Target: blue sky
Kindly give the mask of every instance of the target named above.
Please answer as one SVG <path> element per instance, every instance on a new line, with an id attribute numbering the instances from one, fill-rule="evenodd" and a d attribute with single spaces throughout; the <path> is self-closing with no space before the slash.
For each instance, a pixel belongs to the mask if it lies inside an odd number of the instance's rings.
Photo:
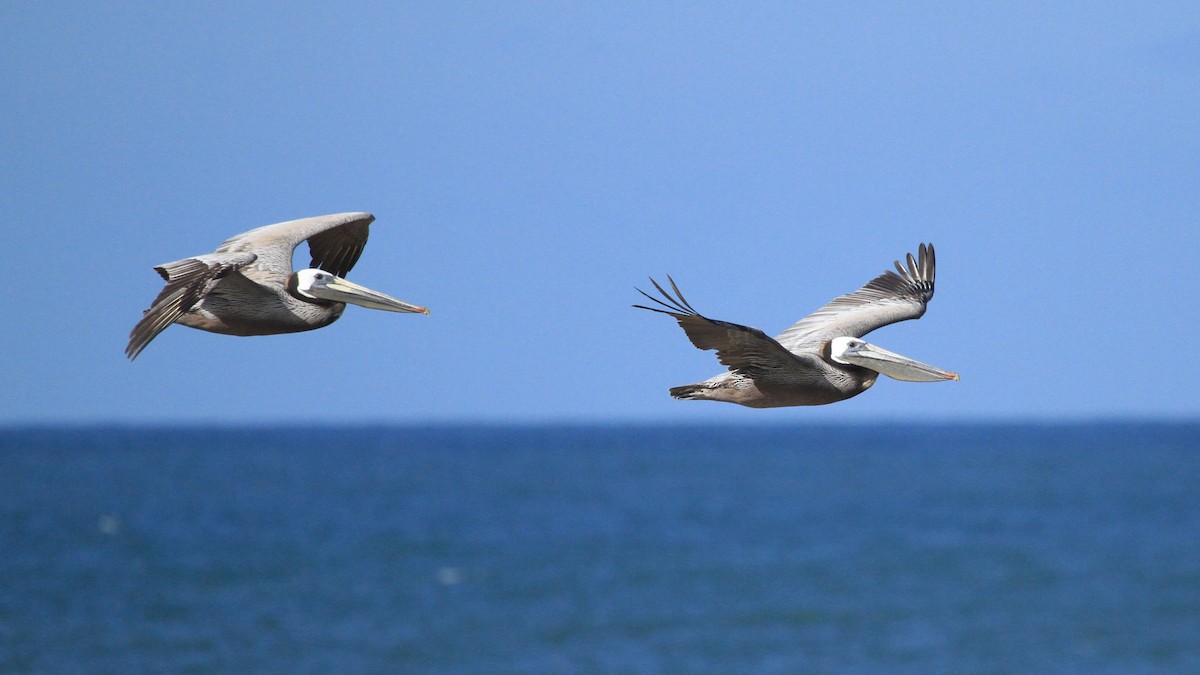
<path id="1" fill-rule="evenodd" d="M 837 421 L 1200 416 L 1200 351 L 1194 347 L 1200 294 L 1200 6 L 1193 3 L 358 3 L 126 3 L 0 2 L 1 202 L 8 255 L 0 304 L 4 371 L 0 424 L 83 422 Z M 884 380 L 860 397 L 828 407 L 763 410 L 669 399 L 666 388 L 707 378 L 722 369 L 667 318 L 630 308 L 647 276 L 671 274 L 702 313 L 777 333 L 836 295 L 854 290 L 924 240 L 937 244 L 938 291 L 924 318 L 876 331 L 871 342 L 960 373 L 959 383 L 913 384 Z M 371 240 L 351 279 L 433 310 L 428 318 L 350 308 L 339 322 L 323 330 L 287 336 L 235 338 L 171 326 L 131 365 L 122 354 L 129 330 L 162 286 L 151 266 L 213 249 L 228 236 L 266 223 L 356 209 L 376 214 Z"/>

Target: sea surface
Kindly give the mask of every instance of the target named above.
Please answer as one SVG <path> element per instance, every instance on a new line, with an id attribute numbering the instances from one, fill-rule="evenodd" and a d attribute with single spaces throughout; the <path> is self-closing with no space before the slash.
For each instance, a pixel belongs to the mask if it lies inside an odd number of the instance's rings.
<path id="1" fill-rule="evenodd" d="M 1103 424 L 1055 425 L 381 427 L 0 429 L 0 673 L 175 673 L 1200 673 L 1200 424 Z"/>

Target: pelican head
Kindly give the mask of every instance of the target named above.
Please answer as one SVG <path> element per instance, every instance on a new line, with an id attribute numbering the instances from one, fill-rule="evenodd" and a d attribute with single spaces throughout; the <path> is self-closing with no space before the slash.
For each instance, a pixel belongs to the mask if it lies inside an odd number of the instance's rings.
<path id="1" fill-rule="evenodd" d="M 296 272 L 296 290 L 299 295 L 311 299 L 354 304 L 369 308 L 397 312 L 429 314 L 429 309 L 413 305 L 372 290 L 320 269 L 307 268 Z"/>
<path id="2" fill-rule="evenodd" d="M 959 375 L 908 358 L 881 348 L 856 337 L 835 337 L 830 344 L 830 356 L 837 363 L 860 366 L 883 374 L 898 380 L 914 382 L 928 382 L 946 380 L 959 380 Z"/>

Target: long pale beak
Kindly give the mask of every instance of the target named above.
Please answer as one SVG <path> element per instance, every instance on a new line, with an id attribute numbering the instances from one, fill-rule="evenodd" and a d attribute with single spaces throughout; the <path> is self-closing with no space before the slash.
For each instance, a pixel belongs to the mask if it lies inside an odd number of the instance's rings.
<path id="1" fill-rule="evenodd" d="M 353 304 L 369 308 L 396 312 L 429 314 L 429 310 L 394 298 L 385 294 L 372 290 L 339 277 L 334 279 L 318 289 L 314 288 L 311 292 L 323 299 Z"/>
<path id="2" fill-rule="evenodd" d="M 944 370 L 903 356 L 868 343 L 842 354 L 841 358 L 846 361 L 878 372 L 897 380 L 913 382 L 929 382 L 947 380 L 959 380 L 959 376 L 955 373 Z"/>

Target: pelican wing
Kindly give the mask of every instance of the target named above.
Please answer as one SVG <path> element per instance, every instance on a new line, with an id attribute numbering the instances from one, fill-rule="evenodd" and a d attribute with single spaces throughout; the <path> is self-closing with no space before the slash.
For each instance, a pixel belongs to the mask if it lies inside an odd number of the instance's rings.
<path id="1" fill-rule="evenodd" d="M 317 267 L 343 278 L 358 260 L 367 242 L 370 224 L 375 218 L 370 213 L 348 212 L 293 220 L 260 227 L 230 238 L 218 248 L 216 252 L 252 252 L 260 256 L 257 265 L 289 274 L 292 270 L 291 260 L 294 248 L 307 239 L 312 259 L 309 267 Z"/>
<path id="2" fill-rule="evenodd" d="M 695 347 L 704 350 L 716 350 L 718 360 L 732 371 L 754 378 L 769 378 L 772 374 L 802 366 L 800 359 L 759 329 L 729 322 L 711 319 L 700 314 L 685 300 L 674 281 L 668 274 L 668 279 L 674 292 L 674 296 L 662 288 L 654 279 L 649 279 L 664 299 L 656 298 L 638 289 L 642 294 L 661 307 L 638 305 L 634 307 L 666 314 L 676 319 Z"/>
<path id="3" fill-rule="evenodd" d="M 132 361 L 163 330 L 178 319 L 208 293 L 215 281 L 254 262 L 257 257 L 253 252 L 207 254 L 161 265 L 154 268 L 167 281 L 166 285 L 131 332 L 125 354 Z"/>
<path id="4" fill-rule="evenodd" d="M 853 293 L 838 297 L 781 333 L 776 339 L 787 349 L 793 351 L 815 348 L 823 341 L 840 336 L 862 337 L 873 330 L 899 321 L 920 318 L 925 312 L 927 303 L 933 297 L 936 266 L 933 244 L 920 244 L 917 259 L 911 254 L 907 255 L 907 268 L 895 261 L 896 272 L 888 270 Z"/>

